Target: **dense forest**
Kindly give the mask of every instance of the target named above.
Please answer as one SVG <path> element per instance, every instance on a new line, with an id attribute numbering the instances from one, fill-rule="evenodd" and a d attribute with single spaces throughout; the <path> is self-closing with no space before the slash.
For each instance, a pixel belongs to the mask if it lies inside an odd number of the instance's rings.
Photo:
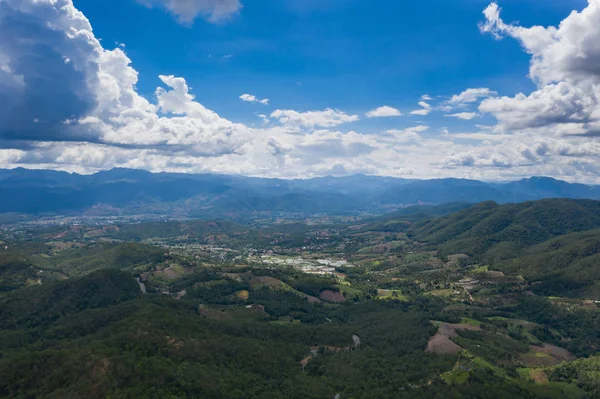
<path id="1" fill-rule="evenodd" d="M 5 248 L 0 254 L 0 397 L 13 398 L 170 398 L 599 398 L 600 367 L 597 357 L 600 346 L 600 319 L 598 283 L 599 203 L 592 201 L 552 200 L 514 205 L 481 204 L 471 207 L 459 203 L 440 207 L 425 207 L 381 217 L 333 224 L 293 223 L 260 227 L 224 222 L 157 223 L 113 226 L 76 226 L 68 229 L 6 230 L 2 238 Z"/>

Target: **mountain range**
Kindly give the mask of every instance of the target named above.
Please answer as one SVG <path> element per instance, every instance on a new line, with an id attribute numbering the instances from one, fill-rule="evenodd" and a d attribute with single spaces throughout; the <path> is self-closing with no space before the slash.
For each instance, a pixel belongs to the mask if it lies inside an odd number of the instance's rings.
<path id="1" fill-rule="evenodd" d="M 229 175 L 156 173 L 141 170 L 117 169 L 86 175 L 46 170 L 17 169 L 0 170 L 0 213 L 19 213 L 37 215 L 59 214 L 64 215 L 163 214 L 190 217 L 231 217 L 264 214 L 290 213 L 305 215 L 325 214 L 336 215 L 390 212 L 415 204 L 437 204 L 453 202 L 475 203 L 489 200 L 501 203 L 510 203 L 549 198 L 600 199 L 600 187 L 571 183 L 544 177 L 535 177 L 507 183 L 488 183 L 475 180 L 459 179 L 412 180 L 399 178 L 359 175 L 340 177 L 325 177 L 302 180 L 269 179 Z"/>

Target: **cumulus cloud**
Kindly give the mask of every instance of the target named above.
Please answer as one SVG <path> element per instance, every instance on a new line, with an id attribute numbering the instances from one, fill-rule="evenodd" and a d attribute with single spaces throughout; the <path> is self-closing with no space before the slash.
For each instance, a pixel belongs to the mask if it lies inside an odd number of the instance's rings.
<path id="1" fill-rule="evenodd" d="M 451 134 L 451 138 L 471 140 L 490 141 L 496 141 L 509 139 L 512 136 L 508 134 L 500 134 L 481 132 L 477 132 L 473 133 L 455 133 Z"/>
<path id="2" fill-rule="evenodd" d="M 237 151 L 245 142 L 249 133 L 245 126 L 231 123 L 195 101 L 185 80 L 172 76 L 159 76 L 166 88 L 160 87 L 156 90 L 156 104 L 152 104 L 135 91 L 139 75 L 131 66 L 131 61 L 122 49 L 106 50 L 95 37 L 90 24 L 86 17 L 74 7 L 71 0 L 40 1 L 2 0 L 0 4 L 0 53 L 2 57 L 2 71 L 19 84 L 1 85 L 0 96 L 4 105 L 0 112 L 2 123 L 1 137 L 15 142 L 30 141 L 50 142 L 83 141 L 128 146 L 190 146 L 190 150 L 202 155 L 220 154 Z"/>
<path id="3" fill-rule="evenodd" d="M 600 75 L 600 30 L 597 25 L 600 21 L 600 2 L 596 0 L 588 0 L 590 5 L 580 12 L 575 11 L 562 21 L 558 27 L 549 27 L 535 26 L 528 28 L 505 23 L 500 16 L 501 8 L 495 3 L 490 4 L 484 11 L 485 21 L 480 24 L 481 32 L 490 33 L 498 39 L 508 36 L 518 40 L 526 51 L 532 55 L 530 75 L 538 84 L 542 85 L 564 81 L 578 82 L 583 81 L 598 83 Z"/>
<path id="4" fill-rule="evenodd" d="M 520 93 L 514 97 L 495 97 L 484 100 L 479 107 L 480 111 L 494 115 L 500 123 L 498 128 L 505 131 L 517 129 L 542 128 L 550 132 L 596 136 L 600 130 L 600 28 L 600 0 L 589 0 L 589 5 L 580 12 L 574 11 L 556 27 L 533 26 L 528 28 L 505 23 L 500 16 L 501 10 L 496 3 L 490 4 L 484 11 L 485 21 L 480 24 L 480 30 L 485 33 L 489 33 L 498 39 L 508 36 L 519 41 L 526 52 L 532 55 L 529 74 L 539 89 L 528 95 Z"/>
<path id="5" fill-rule="evenodd" d="M 381 106 L 366 113 L 365 115 L 369 118 L 386 117 L 390 117 L 401 116 L 402 114 L 398 109 L 388 106 Z"/>
<path id="6" fill-rule="evenodd" d="M 458 113 L 445 115 L 445 117 L 451 117 L 464 120 L 471 120 L 476 117 L 478 116 L 478 114 L 473 112 L 460 112 L 462 113 Z"/>
<path id="7" fill-rule="evenodd" d="M 314 111 L 300 112 L 293 110 L 276 110 L 271 113 L 270 117 L 289 127 L 301 127 L 305 128 L 324 127 L 332 127 L 351 122 L 358 121 L 359 117 L 356 115 L 349 115 L 339 110 L 329 108 L 322 111 Z"/>
<path id="8" fill-rule="evenodd" d="M 64 129 L 63 121 L 82 117 L 98 106 L 98 99 L 95 95 L 96 89 L 100 84 L 101 65 L 98 55 L 92 51 L 98 44 L 91 31 L 91 24 L 67 1 L 39 2 L 33 8 L 29 1 L 13 0 L 3 0 L 0 4 L 0 105 L 0 138 L 15 139 L 53 139 L 59 135 L 64 139 L 74 139 L 80 135 L 71 129 Z M 52 13 L 57 6 L 63 7 L 64 12 Z M 60 24 L 70 26 L 68 31 L 60 28 Z"/>
<path id="9" fill-rule="evenodd" d="M 225 20 L 238 13 L 242 7 L 240 0 L 137 0 L 148 7 L 157 6 L 165 9 L 178 18 L 181 23 L 188 24 L 192 23 L 197 17 L 201 16 L 212 22 L 217 22 Z"/>
<path id="10" fill-rule="evenodd" d="M 481 112 L 493 114 L 500 122 L 502 129 L 509 130 L 564 125 L 576 125 L 585 126 L 597 121 L 598 103 L 596 94 L 588 88 L 575 86 L 565 82 L 548 85 L 528 95 L 521 93 L 514 97 L 507 97 L 491 98 L 483 101 L 479 108 Z"/>
<path id="11" fill-rule="evenodd" d="M 453 95 L 448 102 L 449 105 L 454 107 L 475 102 L 482 98 L 485 98 L 497 95 L 497 93 L 493 91 L 488 88 L 470 88 L 457 95 Z"/>
<path id="12" fill-rule="evenodd" d="M 297 145 L 300 152 L 305 152 L 304 156 L 328 158 L 352 158 L 369 154 L 373 152 L 376 148 L 377 143 L 364 135 L 354 132 L 345 133 L 326 130 L 318 130 L 307 136 Z"/>
<path id="13" fill-rule="evenodd" d="M 264 99 L 260 99 L 253 95 L 249 94 L 242 94 L 239 98 L 243 101 L 247 102 L 251 102 L 260 103 L 264 105 L 268 105 L 270 100 L 266 98 Z"/>
<path id="14" fill-rule="evenodd" d="M 386 134 L 392 137 L 392 139 L 399 143 L 417 142 L 421 140 L 420 133 L 426 131 L 430 129 L 430 127 L 425 125 L 421 125 L 417 126 L 404 129 L 392 129 L 384 131 Z"/>
<path id="15" fill-rule="evenodd" d="M 431 105 L 424 101 L 420 101 L 418 104 L 423 108 L 421 109 L 415 110 L 409 113 L 412 115 L 417 115 L 426 116 L 432 111 L 431 106 Z"/>
<path id="16" fill-rule="evenodd" d="M 359 120 L 359 116 L 334 109 L 303 111 L 284 109 L 257 116 L 267 123 L 256 128 L 233 122 L 202 105 L 202 87 L 192 89 L 183 77 L 161 74 L 156 81 L 157 88 L 151 101 L 137 93 L 138 73 L 123 48 L 105 49 L 94 35 L 90 22 L 69 0 L 0 0 L 0 167 L 51 168 L 85 173 L 119 166 L 159 171 L 204 173 L 209 172 L 275 177 L 309 177 L 329 174 L 363 173 L 421 178 L 454 176 L 493 179 L 540 174 L 581 181 L 600 182 L 598 163 L 600 148 L 590 135 L 595 123 L 593 88 L 573 79 L 541 85 L 537 94 L 485 99 L 480 108 L 499 118 L 499 126 L 485 128 L 485 132 L 450 134 L 429 133 L 426 125 L 389 130 L 376 134 L 337 131 L 342 125 Z M 433 109 L 424 96 L 415 115 L 427 115 Z M 539 134 L 552 126 L 552 134 Z M 555 101 L 547 107 L 548 97 Z"/>

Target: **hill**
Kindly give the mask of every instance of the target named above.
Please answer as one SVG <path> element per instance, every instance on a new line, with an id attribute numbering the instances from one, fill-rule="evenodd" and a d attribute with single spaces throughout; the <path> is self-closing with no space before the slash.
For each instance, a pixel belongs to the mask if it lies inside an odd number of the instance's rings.
<path id="1" fill-rule="evenodd" d="M 0 297 L 0 327 L 4 329 L 25 328 L 29 327 L 38 328 L 52 324 L 58 319 L 67 314 L 114 305 L 135 298 L 140 295 L 140 288 L 130 273 L 110 269 L 106 269 L 92 273 L 84 278 L 57 282 L 35 287 L 24 288 L 6 296 Z"/>
<path id="2" fill-rule="evenodd" d="M 600 201 L 553 199 L 526 203 L 500 205 L 493 202 L 485 202 L 459 212 L 421 223 L 408 232 L 413 238 L 438 249 L 445 255 L 463 253 L 471 256 L 470 263 L 488 264 L 491 268 L 513 275 L 520 275 L 533 284 L 532 291 L 542 295 L 569 296 L 585 298 L 600 298 L 600 270 L 598 266 L 600 259 Z"/>
<path id="3" fill-rule="evenodd" d="M 586 298 L 596 298 L 600 297 L 600 236 L 600 228 L 589 231 L 572 233 L 554 238 L 526 249 L 519 257 L 498 262 L 495 267 L 507 273 L 518 274 L 533 282 L 537 282 L 532 291 L 541 295 L 555 296 L 564 295 Z"/>
<path id="4" fill-rule="evenodd" d="M 423 352 L 428 340 L 436 329 L 428 319 L 433 315 L 438 316 L 441 306 L 434 302 L 410 305 L 401 302 L 368 301 L 348 307 L 325 307 L 307 302 L 296 305 L 316 314 L 326 312 L 329 321 L 308 318 L 300 324 L 272 322 L 274 316 L 289 299 L 285 292 L 261 290 L 256 299 L 267 306 L 210 308 L 184 298 L 180 300 L 148 294 L 142 296 L 133 278 L 120 271 L 103 270 L 79 279 L 22 290 L 0 299 L 0 397 L 22 398 L 29 397 L 63 398 L 84 396 L 90 398 L 122 397 L 303 398 L 359 397 L 364 399 L 390 397 L 413 399 L 425 397 L 490 398 L 487 392 L 494 392 L 493 398 L 582 398 L 582 392 L 555 386 L 540 386 L 509 376 L 501 369 L 477 357 L 465 359 L 455 355 L 440 356 Z M 455 369 L 459 364 L 467 373 Z"/>
<path id="5" fill-rule="evenodd" d="M 465 253 L 490 261 L 511 257 L 519 253 L 524 249 L 557 236 L 573 232 L 584 231 L 600 227 L 600 202 L 587 200 L 550 199 L 524 203 L 500 205 L 493 202 L 485 202 L 460 212 L 422 223 L 411 232 L 412 236 L 420 241 L 439 246 L 444 253 Z"/>

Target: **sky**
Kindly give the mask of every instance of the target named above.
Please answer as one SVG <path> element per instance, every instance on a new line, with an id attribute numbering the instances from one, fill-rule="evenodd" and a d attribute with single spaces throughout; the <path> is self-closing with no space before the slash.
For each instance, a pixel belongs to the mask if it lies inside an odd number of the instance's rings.
<path id="1" fill-rule="evenodd" d="M 216 173 L 285 178 L 366 174 L 420 179 L 454 177 L 494 181 L 512 180 L 532 176 L 547 176 L 579 183 L 600 184 L 600 0 L 421 0 L 417 1 L 351 0 L 0 0 L 0 168 L 27 167 L 87 173 L 119 167 L 186 173 Z"/>

